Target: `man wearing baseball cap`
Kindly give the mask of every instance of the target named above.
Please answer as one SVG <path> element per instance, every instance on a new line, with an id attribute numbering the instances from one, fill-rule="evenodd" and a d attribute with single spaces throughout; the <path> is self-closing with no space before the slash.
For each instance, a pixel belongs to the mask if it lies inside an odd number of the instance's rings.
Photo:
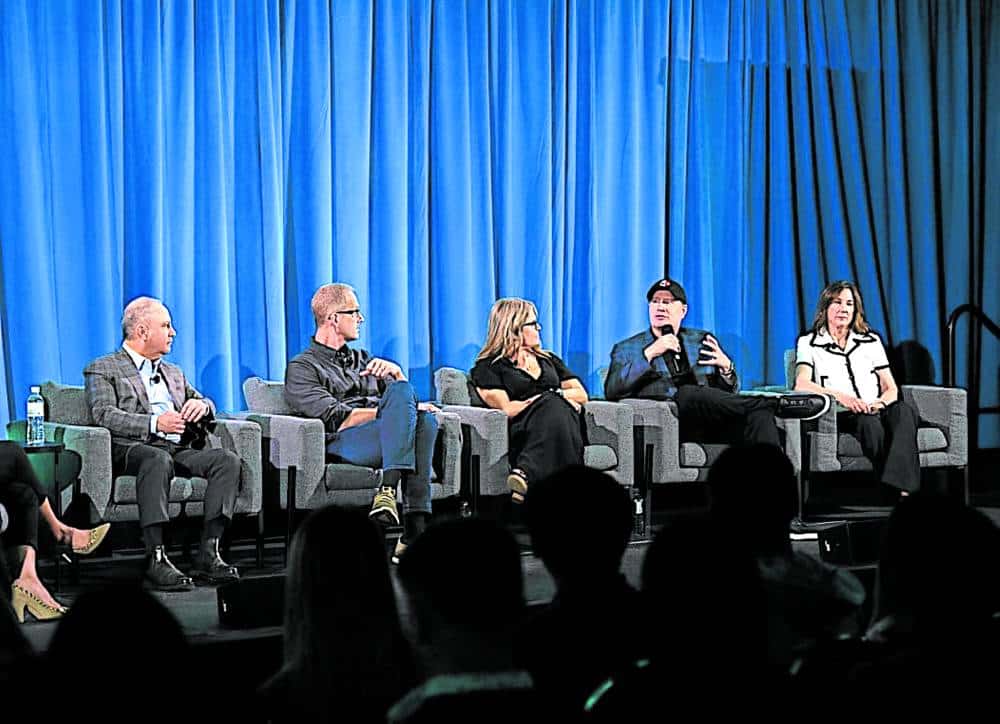
<path id="1" fill-rule="evenodd" d="M 662 400 L 673 399 L 677 402 L 681 437 L 685 441 L 730 443 L 742 442 L 781 445 L 774 416 L 809 419 L 821 416 L 829 406 L 829 398 L 822 395 L 802 395 L 771 397 L 737 395 L 738 381 L 735 365 L 714 336 L 706 331 L 682 326 L 688 310 L 686 293 L 680 283 L 670 278 L 663 278 L 653 283 L 647 292 L 649 328 L 615 344 L 611 353 L 611 363 L 605 383 L 605 397 L 610 400 L 640 398 Z"/>

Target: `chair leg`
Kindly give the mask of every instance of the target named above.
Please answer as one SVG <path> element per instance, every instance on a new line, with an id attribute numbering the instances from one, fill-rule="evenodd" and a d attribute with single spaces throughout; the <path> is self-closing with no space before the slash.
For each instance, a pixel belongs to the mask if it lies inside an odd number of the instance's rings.
<path id="1" fill-rule="evenodd" d="M 286 503 L 287 513 L 287 521 L 284 552 L 284 557 L 286 566 L 288 562 L 288 553 L 292 535 L 294 531 L 296 493 L 296 486 L 297 466 L 289 466 L 287 473 L 287 499 Z"/>
<path id="2" fill-rule="evenodd" d="M 642 464 L 642 493 L 644 501 L 644 508 L 643 512 L 644 520 L 644 536 L 648 539 L 652 539 L 652 522 L 653 488 L 652 474 L 653 468 L 653 454 L 654 446 L 650 444 L 643 445 Z"/>
<path id="3" fill-rule="evenodd" d="M 257 515 L 256 555 L 256 563 L 258 569 L 263 567 L 264 539 L 264 528 L 263 505 Z"/>
<path id="4" fill-rule="evenodd" d="M 796 474 L 796 479 L 798 495 L 798 499 L 797 503 L 798 507 L 798 512 L 797 516 L 800 521 L 804 521 L 805 502 L 807 487 L 807 480 L 803 471 L 799 470 Z"/>

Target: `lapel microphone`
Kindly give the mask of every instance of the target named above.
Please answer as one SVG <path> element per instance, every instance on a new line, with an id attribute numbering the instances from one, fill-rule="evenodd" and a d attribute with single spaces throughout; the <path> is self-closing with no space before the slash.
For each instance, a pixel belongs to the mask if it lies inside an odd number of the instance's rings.
<path id="1" fill-rule="evenodd" d="M 679 355 L 676 353 L 669 350 L 662 355 L 671 375 L 675 376 L 680 374 Z M 672 325 L 668 324 L 660 328 L 661 334 L 665 335 L 674 334 L 674 330 Z"/>

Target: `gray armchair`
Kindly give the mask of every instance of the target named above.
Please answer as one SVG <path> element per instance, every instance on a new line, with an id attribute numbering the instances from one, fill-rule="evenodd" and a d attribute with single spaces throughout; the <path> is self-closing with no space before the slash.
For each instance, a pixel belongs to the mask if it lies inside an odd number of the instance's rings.
<path id="1" fill-rule="evenodd" d="M 967 503 L 969 493 L 968 470 L 968 436 L 967 393 L 965 389 L 922 385 L 900 385 L 900 395 L 918 414 L 917 442 L 921 468 L 956 468 L 963 474 L 963 495 Z M 871 461 L 865 457 L 857 439 L 850 434 L 837 432 L 837 413 L 845 409 L 834 403 L 823 417 L 803 423 L 803 464 L 799 495 L 799 514 L 802 518 L 809 491 L 809 479 L 812 474 L 847 471 L 866 472 L 874 469 Z M 784 356 L 787 389 L 794 389 L 795 371 L 795 350 L 786 350 Z"/>
<path id="2" fill-rule="evenodd" d="M 507 417 L 502 411 L 486 407 L 476 391 L 467 373 L 454 368 L 445 367 L 436 370 L 434 376 L 437 398 L 447 411 L 457 414 L 462 423 L 466 444 L 463 474 L 475 507 L 479 496 L 508 495 L 506 480 L 509 470 Z M 634 483 L 634 454 L 632 430 L 632 411 L 629 407 L 606 401 L 590 401 L 583 407 L 588 443 L 584 450 L 584 465 L 607 472 L 624 486 L 631 487 Z"/>
<path id="3" fill-rule="evenodd" d="M 46 403 L 47 419 L 45 426 L 46 439 L 64 444 L 65 448 L 57 475 L 62 490 L 63 475 L 68 475 L 72 483 L 74 499 L 85 505 L 90 523 L 139 520 L 135 475 L 112 475 L 110 432 L 93 424 L 83 387 L 58 384 L 50 381 L 41 386 L 41 394 Z M 207 439 L 207 446 L 224 448 L 237 453 L 242 463 L 240 486 L 234 509 L 235 515 L 257 515 L 257 559 L 260 566 L 263 550 L 261 432 L 257 425 L 243 420 L 217 419 Z M 171 518 L 204 515 L 205 478 L 175 476 L 171 482 L 168 497 L 168 512 Z M 24 441 L 26 429 L 24 420 L 8 424 L 8 438 Z"/>
<path id="4" fill-rule="evenodd" d="M 295 416 L 284 400 L 284 383 L 252 377 L 244 381 L 242 388 L 250 411 L 243 416 L 261 426 L 264 446 L 264 460 L 271 482 L 278 485 L 280 506 L 288 512 L 288 537 L 294 528 L 294 515 L 297 510 L 314 509 L 330 503 L 361 506 L 370 504 L 374 492 L 381 483 L 381 470 L 345 463 L 327 463 L 325 429 L 323 421 Z M 443 411 L 437 415 L 439 427 L 431 486 L 432 500 L 460 495 L 460 458 L 462 446 L 462 433 L 459 417 Z"/>
<path id="5" fill-rule="evenodd" d="M 704 482 L 709 470 L 716 460 L 730 445 L 722 443 L 681 442 L 677 404 L 673 400 L 659 401 L 627 398 L 619 402 L 632 408 L 634 415 L 634 429 L 638 476 L 644 481 L 644 510 L 646 521 L 646 531 L 650 530 L 654 487 L 659 485 Z M 799 420 L 777 419 L 778 428 L 784 440 L 784 450 L 797 474 L 801 467 L 801 434 Z M 739 394 L 773 394 L 766 392 L 744 392 Z M 601 369 L 602 384 L 607 369 Z"/>

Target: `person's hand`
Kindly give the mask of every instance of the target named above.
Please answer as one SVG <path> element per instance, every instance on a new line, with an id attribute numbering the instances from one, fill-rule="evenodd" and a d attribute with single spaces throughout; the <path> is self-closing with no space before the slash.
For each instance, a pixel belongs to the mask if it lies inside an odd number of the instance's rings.
<path id="1" fill-rule="evenodd" d="M 523 401 L 516 401 L 512 403 L 508 416 L 513 417 L 519 414 L 529 407 L 529 406 L 542 395 L 537 394 Z"/>
<path id="2" fill-rule="evenodd" d="M 182 407 L 179 414 L 187 422 L 194 423 L 205 417 L 209 412 L 210 408 L 207 402 L 200 399 L 191 398 L 186 401 Z"/>
<path id="3" fill-rule="evenodd" d="M 564 398 L 574 409 L 574 410 L 578 412 L 582 409 L 582 404 L 574 400 L 568 398 Z"/>
<path id="4" fill-rule="evenodd" d="M 380 358 L 372 358 L 360 374 L 362 376 L 373 376 L 380 379 L 391 378 L 397 380 L 401 380 L 405 379 L 401 369 L 397 364 Z"/>
<path id="5" fill-rule="evenodd" d="M 834 396 L 837 402 L 852 412 L 859 414 L 869 414 L 869 405 L 860 399 L 851 395 L 841 392 L 834 392 Z"/>
<path id="6" fill-rule="evenodd" d="M 430 402 L 421 402 L 417 404 L 418 410 L 433 413 L 437 413 L 441 411 L 437 406 Z"/>
<path id="7" fill-rule="evenodd" d="M 881 400 L 876 400 L 868 405 L 868 414 L 876 415 L 887 406 L 885 402 Z"/>
<path id="8" fill-rule="evenodd" d="M 657 357 L 662 355 L 668 351 L 676 353 L 680 353 L 681 349 L 681 344 L 679 338 L 673 333 L 663 335 L 658 338 L 650 345 L 644 349 L 644 354 L 647 360 L 651 363 Z"/>
<path id="9" fill-rule="evenodd" d="M 183 417 L 178 413 L 173 411 L 169 411 L 160 414 L 157 418 L 156 426 L 158 431 L 167 434 L 180 434 L 184 432 L 186 423 Z"/>
<path id="10" fill-rule="evenodd" d="M 697 364 L 704 365 L 716 366 L 722 371 L 729 371 L 732 367 L 732 362 L 722 349 L 718 341 L 710 334 L 706 334 L 702 343 L 703 349 L 700 350 Z"/>

